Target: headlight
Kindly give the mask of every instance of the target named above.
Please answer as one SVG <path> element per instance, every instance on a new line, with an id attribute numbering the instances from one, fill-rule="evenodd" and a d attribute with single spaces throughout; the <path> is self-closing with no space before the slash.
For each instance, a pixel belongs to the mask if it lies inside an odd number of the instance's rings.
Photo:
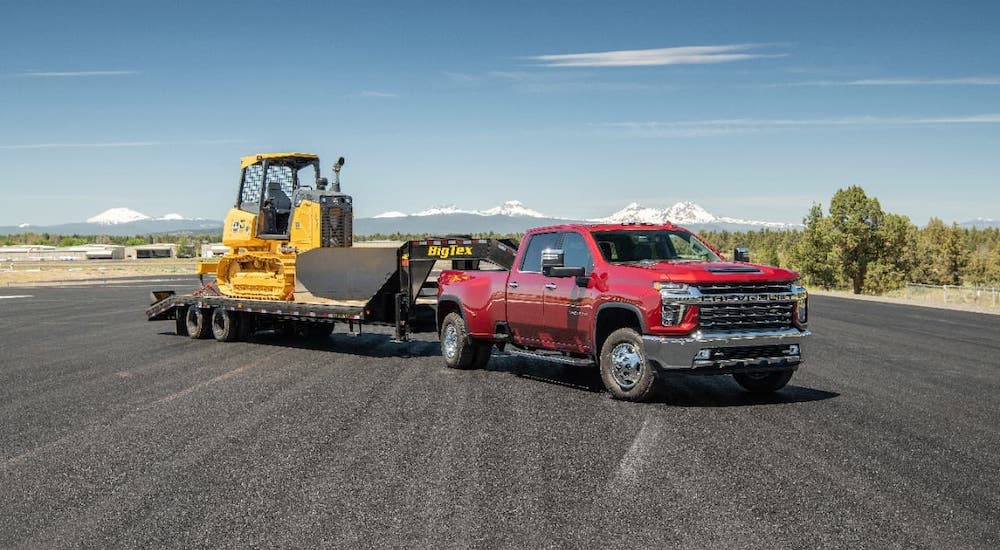
<path id="1" fill-rule="evenodd" d="M 667 282 L 656 282 L 653 287 L 660 291 L 661 299 L 661 324 L 664 326 L 675 326 L 681 324 L 688 307 L 682 303 L 678 303 L 678 299 L 691 298 L 690 289 L 687 284 Z"/>

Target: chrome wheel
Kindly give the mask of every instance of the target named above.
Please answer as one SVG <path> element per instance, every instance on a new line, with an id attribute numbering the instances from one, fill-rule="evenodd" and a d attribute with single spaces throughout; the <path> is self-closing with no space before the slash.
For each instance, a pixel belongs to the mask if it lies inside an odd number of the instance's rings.
<path id="1" fill-rule="evenodd" d="M 451 360 L 455 358 L 458 348 L 458 332 L 454 324 L 449 324 L 445 327 L 442 341 L 444 354 L 447 359 Z"/>
<path id="2" fill-rule="evenodd" d="M 636 385 L 640 380 L 644 366 L 644 361 L 642 356 L 636 345 L 630 342 L 623 342 L 614 346 L 611 355 L 611 372 L 612 376 L 621 389 L 627 391 Z"/>

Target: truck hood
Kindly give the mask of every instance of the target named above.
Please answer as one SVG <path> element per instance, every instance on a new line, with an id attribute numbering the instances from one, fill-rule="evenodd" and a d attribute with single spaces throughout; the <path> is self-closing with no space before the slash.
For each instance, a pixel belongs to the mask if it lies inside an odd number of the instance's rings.
<path id="1" fill-rule="evenodd" d="M 738 262 L 718 261 L 711 262 L 705 261 L 663 261 L 655 263 L 619 264 L 618 267 L 622 267 L 648 271 L 656 274 L 653 279 L 668 280 L 672 282 L 694 284 L 710 282 L 749 283 L 756 282 L 785 281 L 793 281 L 799 278 L 799 274 L 792 270 L 763 265 Z"/>

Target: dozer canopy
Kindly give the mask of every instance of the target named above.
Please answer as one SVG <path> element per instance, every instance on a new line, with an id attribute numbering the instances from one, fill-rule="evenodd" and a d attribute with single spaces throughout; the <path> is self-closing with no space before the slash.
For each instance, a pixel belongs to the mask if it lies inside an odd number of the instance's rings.
<path id="1" fill-rule="evenodd" d="M 308 153 L 292 152 L 286 153 L 265 153 L 254 155 L 241 157 L 241 170 L 266 159 L 282 159 L 284 164 L 294 164 L 296 169 L 302 166 L 318 160 L 318 155 Z"/>

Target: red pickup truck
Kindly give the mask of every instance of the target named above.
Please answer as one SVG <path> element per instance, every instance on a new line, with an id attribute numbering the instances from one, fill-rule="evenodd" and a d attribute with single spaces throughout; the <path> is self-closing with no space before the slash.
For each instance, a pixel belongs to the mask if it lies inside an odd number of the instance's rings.
<path id="1" fill-rule="evenodd" d="M 570 224 L 528 230 L 510 270 L 445 270 L 439 275 L 437 320 L 444 361 L 452 368 L 481 368 L 487 364 L 494 346 L 505 352 L 578 365 L 598 365 L 605 388 L 616 398 L 637 401 L 649 399 L 663 374 L 732 374 L 739 384 L 752 393 L 773 392 L 785 386 L 802 360 L 800 341 L 806 335 L 808 297 L 795 271 L 738 261 L 725 261 L 720 253 L 686 229 L 675 225 L 621 224 L 588 225 Z"/>

